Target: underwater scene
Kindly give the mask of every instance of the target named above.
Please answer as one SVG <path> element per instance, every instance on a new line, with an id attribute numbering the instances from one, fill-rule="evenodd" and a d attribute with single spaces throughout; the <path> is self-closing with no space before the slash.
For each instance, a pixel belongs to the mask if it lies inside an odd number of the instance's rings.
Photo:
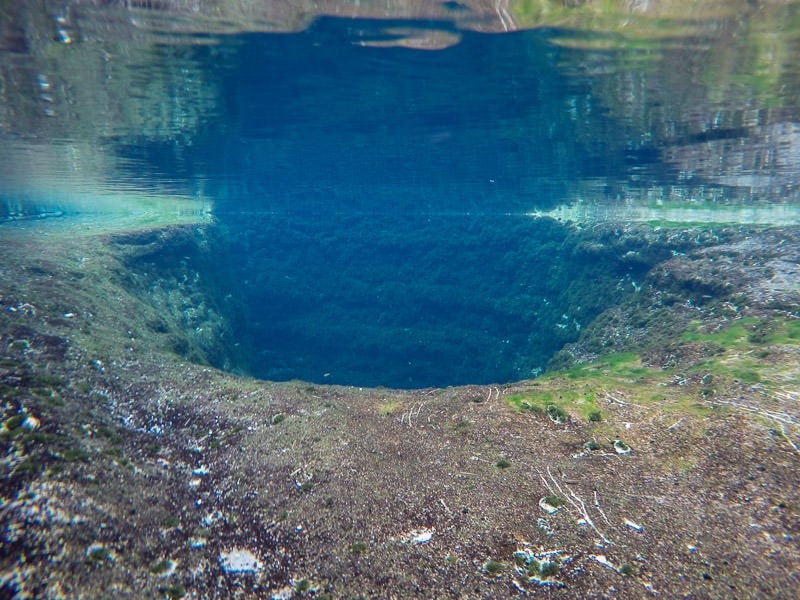
<path id="1" fill-rule="evenodd" d="M 487 0 L 439 1 L 52 0 L 0 2 L 0 598 L 486 599 L 493 598 L 795 598 L 800 579 L 800 3 L 786 0 L 642 1 Z"/>

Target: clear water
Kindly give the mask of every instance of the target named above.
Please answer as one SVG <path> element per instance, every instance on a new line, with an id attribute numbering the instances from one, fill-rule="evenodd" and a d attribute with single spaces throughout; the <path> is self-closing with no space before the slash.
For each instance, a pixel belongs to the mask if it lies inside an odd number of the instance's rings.
<path id="1" fill-rule="evenodd" d="M 671 221 L 790 224 L 800 220 L 797 175 L 800 169 L 800 10 L 795 3 L 722 3 L 689 9 L 678 2 L 652 7 L 610 3 L 605 9 L 523 1 L 500 10 L 495 2 L 399 4 L 387 10 L 341 3 L 341 17 L 281 12 L 268 2 L 258 12 L 231 1 L 223 18 L 200 2 L 193 13 L 179 2 L 148 3 L 121 9 L 44 2 L 34 7 L 3 5 L 0 41 L 0 229 L 45 215 L 51 227 L 125 228 L 204 220 L 224 246 L 215 266 L 228 284 L 212 293 L 237 308 L 231 322 L 241 358 L 229 368 L 267 378 L 404 387 L 509 381 L 539 374 L 551 356 L 603 310 L 635 291 L 638 279 L 667 251 L 634 244 L 605 254 L 582 254 L 576 228 L 546 216 L 577 220 L 585 228 L 598 221 Z"/>

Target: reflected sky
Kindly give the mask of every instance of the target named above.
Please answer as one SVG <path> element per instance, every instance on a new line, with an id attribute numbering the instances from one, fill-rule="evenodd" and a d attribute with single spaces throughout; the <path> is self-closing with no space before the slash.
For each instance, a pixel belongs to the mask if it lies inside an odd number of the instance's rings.
<path id="1" fill-rule="evenodd" d="M 524 213 L 550 210 L 576 201 L 601 206 L 686 202 L 734 204 L 797 203 L 796 173 L 800 171 L 800 11 L 795 3 L 770 3 L 752 11 L 731 3 L 708 3 L 690 10 L 680 2 L 622 8 L 529 1 L 512 3 L 389 3 L 379 15 L 349 3 L 265 3 L 262 13 L 248 13 L 243 3 L 222 3 L 222 16 L 211 17 L 210 6 L 198 1 L 193 14 L 180 3 L 163 2 L 159 12 L 135 2 L 126 10 L 98 8 L 78 1 L 64 7 L 43 3 L 38 12 L 2 3 L 5 27 L 0 37 L 0 194 L 5 216 L 75 205 L 70 198 L 91 196 L 124 193 L 213 199 L 217 212 L 315 212 Z"/>

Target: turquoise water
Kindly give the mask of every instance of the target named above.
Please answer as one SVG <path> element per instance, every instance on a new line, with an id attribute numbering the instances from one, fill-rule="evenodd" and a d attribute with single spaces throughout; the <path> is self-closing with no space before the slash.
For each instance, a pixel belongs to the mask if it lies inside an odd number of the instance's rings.
<path id="1" fill-rule="evenodd" d="M 611 11 L 605 20 L 562 8 L 562 21 L 536 22 L 520 5 L 488 17 L 463 6 L 438 5 L 434 14 L 400 18 L 401 13 L 348 18 L 321 15 L 303 20 L 233 22 L 195 18 L 181 12 L 89 10 L 77 3 L 63 14 L 47 5 L 40 32 L 9 26 L 2 45 L 0 219 L 14 221 L 44 216 L 57 227 L 85 219 L 96 231 L 104 221 L 127 229 L 142 215 L 154 223 L 201 219 L 224 244 L 215 266 L 228 284 L 211 292 L 228 311 L 239 362 L 220 366 L 270 379 L 296 379 L 367 386 L 418 387 L 520 380 L 543 373 L 551 357 L 605 309 L 635 293 L 648 269 L 672 250 L 628 241 L 594 240 L 607 250 L 586 252 L 587 233 L 597 221 L 781 222 L 797 222 L 800 127 L 800 15 L 792 2 L 753 12 L 726 11 L 667 18 Z M 26 23 L 23 9 L 6 8 L 6 23 Z M 550 214 L 580 220 L 579 227 L 546 217 Z"/>

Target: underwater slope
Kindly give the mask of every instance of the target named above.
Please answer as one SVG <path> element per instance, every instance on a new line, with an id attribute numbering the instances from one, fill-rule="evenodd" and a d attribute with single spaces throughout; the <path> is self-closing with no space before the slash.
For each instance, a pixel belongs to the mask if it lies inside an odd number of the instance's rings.
<path id="1" fill-rule="evenodd" d="M 677 251 L 648 270 L 637 292 L 606 311 L 554 360 L 552 372 L 540 378 L 518 383 L 404 391 L 259 381 L 230 375 L 199 363 L 213 359 L 199 329 L 215 323 L 220 336 L 226 329 L 225 310 L 209 297 L 205 281 L 174 273 L 175 289 L 129 271 L 130 262 L 163 244 L 180 244 L 186 272 L 199 272 L 207 246 L 193 228 L 173 228 L 131 239 L 97 236 L 47 245 L 32 235 L 5 246 L 0 279 L 0 390 L 3 396 L 2 550 L 0 569 L 5 597 L 269 597 L 482 598 L 514 596 L 546 586 L 551 596 L 569 598 L 621 596 L 791 597 L 797 561 L 799 440 L 797 420 L 800 290 L 796 288 L 800 234 L 793 230 L 725 229 L 719 241 Z M 708 233 L 678 228 L 668 235 L 693 240 Z M 195 322 L 183 322 L 191 305 L 202 309 Z M 186 362 L 175 350 L 191 355 L 198 364 Z"/>

